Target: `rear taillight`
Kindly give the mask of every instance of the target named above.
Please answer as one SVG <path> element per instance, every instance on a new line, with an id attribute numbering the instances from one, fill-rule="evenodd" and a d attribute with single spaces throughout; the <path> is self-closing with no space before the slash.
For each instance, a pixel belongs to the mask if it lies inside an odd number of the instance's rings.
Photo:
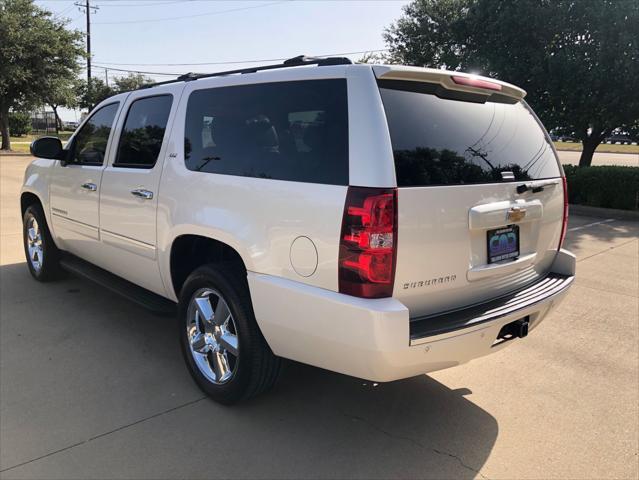
<path id="1" fill-rule="evenodd" d="M 397 189 L 389 189 L 358 187 L 348 187 L 342 223 L 339 254 L 339 292 L 365 298 L 388 297 L 392 295 L 394 280 L 397 239 Z"/>
<path id="2" fill-rule="evenodd" d="M 563 193 L 563 218 L 562 227 L 559 245 L 559 249 L 561 249 L 563 245 L 567 231 L 568 217 L 568 213 L 569 205 L 568 198 L 567 181 L 565 176 L 562 177 Z"/>

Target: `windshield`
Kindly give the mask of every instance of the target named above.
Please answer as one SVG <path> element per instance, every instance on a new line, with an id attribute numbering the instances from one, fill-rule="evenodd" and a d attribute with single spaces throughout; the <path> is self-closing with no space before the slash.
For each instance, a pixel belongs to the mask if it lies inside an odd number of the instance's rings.
<path id="1" fill-rule="evenodd" d="M 393 149 L 398 186 L 454 185 L 542 179 L 560 176 L 560 169 L 553 150 L 543 130 L 532 112 L 524 102 L 504 103 L 491 102 L 479 103 L 440 98 L 436 95 L 403 89 L 384 88 L 384 82 L 380 82 L 380 90 L 388 122 Z"/>

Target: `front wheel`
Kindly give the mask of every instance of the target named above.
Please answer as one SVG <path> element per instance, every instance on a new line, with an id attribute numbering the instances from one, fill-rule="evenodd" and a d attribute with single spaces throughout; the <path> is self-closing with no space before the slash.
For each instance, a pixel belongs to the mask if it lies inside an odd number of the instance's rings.
<path id="1" fill-rule="evenodd" d="M 24 249 L 28 267 L 31 274 L 35 279 L 42 282 L 51 280 L 55 278 L 59 275 L 59 262 L 60 252 L 56 246 L 52 238 L 48 228 L 43 210 L 39 205 L 31 205 L 26 210 L 23 217 L 23 237 Z"/>
<path id="2" fill-rule="evenodd" d="M 186 281 L 180 296 L 179 321 L 181 347 L 187 365 L 192 376 L 200 388 L 212 398 L 220 403 L 229 404 L 249 398 L 269 389 L 276 382 L 281 360 L 273 354 L 261 333 L 254 316 L 246 280 L 235 266 L 228 264 L 206 265 L 195 270 Z"/>

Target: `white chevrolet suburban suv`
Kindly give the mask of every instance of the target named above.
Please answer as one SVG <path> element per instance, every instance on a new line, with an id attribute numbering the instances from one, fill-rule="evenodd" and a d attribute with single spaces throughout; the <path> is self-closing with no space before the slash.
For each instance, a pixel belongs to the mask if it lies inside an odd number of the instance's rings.
<path id="1" fill-rule="evenodd" d="M 40 138 L 31 145 L 35 159 L 27 169 L 21 194 L 25 250 L 29 271 L 39 281 L 51 280 L 61 268 L 94 281 L 156 311 L 178 313 L 179 336 L 186 363 L 198 386 L 218 402 L 232 403 L 268 389 L 275 382 L 282 357 L 372 381 L 387 382 L 457 365 L 498 350 L 528 335 L 564 297 L 575 275 L 575 256 L 562 249 L 567 219 L 566 181 L 549 136 L 523 99 L 525 91 L 507 83 L 457 72 L 400 66 L 353 65 L 348 59 L 298 57 L 278 65 L 204 75 L 187 74 L 176 80 L 114 96 L 97 105 L 64 147 L 57 138 Z"/>

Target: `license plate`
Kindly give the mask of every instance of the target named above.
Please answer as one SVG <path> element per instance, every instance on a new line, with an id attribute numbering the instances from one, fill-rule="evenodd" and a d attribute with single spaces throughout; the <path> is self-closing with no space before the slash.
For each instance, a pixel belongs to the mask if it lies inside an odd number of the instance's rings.
<path id="1" fill-rule="evenodd" d="M 487 238 L 488 264 L 505 260 L 518 258 L 519 254 L 519 227 L 516 225 L 509 226 L 487 231 Z"/>

